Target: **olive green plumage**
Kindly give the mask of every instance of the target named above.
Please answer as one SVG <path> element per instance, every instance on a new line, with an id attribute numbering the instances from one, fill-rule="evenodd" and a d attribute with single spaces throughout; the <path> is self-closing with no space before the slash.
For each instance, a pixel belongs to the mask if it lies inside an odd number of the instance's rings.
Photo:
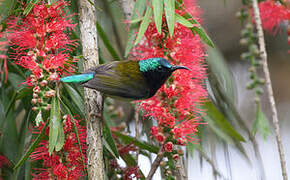
<path id="1" fill-rule="evenodd" d="M 59 81 L 66 82 L 79 82 L 85 87 L 97 90 L 103 93 L 108 96 L 115 97 L 119 97 L 134 100 L 142 99 L 146 99 L 152 97 L 157 91 L 165 82 L 170 75 L 177 69 L 189 69 L 183 66 L 173 66 L 166 60 L 162 58 L 152 58 L 147 60 L 137 61 L 133 61 L 129 60 L 123 61 L 117 61 L 105 64 L 92 68 L 80 75 L 69 76 L 63 78 Z"/>

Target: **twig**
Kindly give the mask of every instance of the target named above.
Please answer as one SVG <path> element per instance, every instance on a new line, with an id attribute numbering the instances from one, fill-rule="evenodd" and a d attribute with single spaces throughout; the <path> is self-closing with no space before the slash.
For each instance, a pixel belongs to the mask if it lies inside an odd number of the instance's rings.
<path id="1" fill-rule="evenodd" d="M 137 106 L 135 108 L 135 138 L 138 140 L 140 136 L 139 129 L 139 112 Z M 140 150 L 139 147 L 136 153 L 136 162 L 138 162 L 139 152 L 140 154 Z"/>
<path id="2" fill-rule="evenodd" d="M 151 180 L 156 171 L 162 160 L 164 156 L 163 147 L 164 146 L 161 146 L 156 158 L 155 159 L 152 165 L 149 173 L 146 179 L 147 180 Z"/>
<path id="3" fill-rule="evenodd" d="M 198 148 L 195 149 L 200 153 L 200 154 L 211 166 L 213 170 L 213 173 L 220 177 L 222 179 L 226 180 L 227 178 L 220 172 L 219 171 L 216 166 L 212 159 L 209 159 L 211 158 L 207 156 L 207 154 L 200 149 Z"/>
<path id="4" fill-rule="evenodd" d="M 87 159 L 88 179 L 93 180 L 104 180 L 104 163 L 103 154 L 102 131 L 102 120 L 103 104 L 104 100 L 100 93 L 94 90 L 88 89 L 86 87 L 84 93 L 85 97 L 85 101 L 87 116 Z M 79 23 L 81 35 L 80 38 L 82 46 L 83 56 L 83 61 L 84 71 L 99 64 L 98 57 L 98 45 L 97 40 L 96 17 L 95 6 L 91 5 L 88 0 L 79 0 Z"/>
<path id="5" fill-rule="evenodd" d="M 282 143 L 280 133 L 279 127 L 279 123 L 275 101 L 273 94 L 272 84 L 271 82 L 269 70 L 267 62 L 267 55 L 265 45 L 263 30 L 261 24 L 260 14 L 257 0 L 252 0 L 253 5 L 254 13 L 256 24 L 257 31 L 258 33 L 259 47 L 262 65 L 263 65 L 263 69 L 265 76 L 266 86 L 268 93 L 268 97 L 270 102 L 272 114 L 272 116 L 275 132 L 278 149 L 280 157 L 280 161 L 281 165 L 283 180 L 287 180 L 289 178 L 287 177 L 286 164 L 285 157 Z"/>

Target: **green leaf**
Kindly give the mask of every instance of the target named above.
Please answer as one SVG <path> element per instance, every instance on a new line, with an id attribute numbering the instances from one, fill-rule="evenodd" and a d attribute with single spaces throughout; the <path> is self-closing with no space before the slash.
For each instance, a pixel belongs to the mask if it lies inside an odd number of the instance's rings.
<path id="1" fill-rule="evenodd" d="M 35 4 L 36 4 L 41 0 L 30 0 L 28 4 L 24 10 L 23 14 L 25 15 L 25 16 L 29 14 L 32 9 L 34 8 Z"/>
<path id="2" fill-rule="evenodd" d="M 17 163 L 14 167 L 14 169 L 13 167 L 14 171 L 18 169 L 16 168 L 18 168 L 26 161 L 29 156 L 34 150 L 37 146 L 41 140 L 43 135 L 45 134 L 46 127 L 48 126 L 49 121 L 47 121 L 45 125 L 42 129 L 40 133 L 36 138 L 34 141 L 29 147 L 27 151 Z"/>
<path id="3" fill-rule="evenodd" d="M 186 13 L 185 13 L 181 16 L 183 17 L 193 24 L 195 24 L 191 29 L 193 33 L 193 34 L 197 33 L 203 41 L 211 47 L 214 48 L 214 44 L 203 28 L 191 15 L 192 14 Z"/>
<path id="4" fill-rule="evenodd" d="M 120 138 L 123 142 L 129 144 L 127 143 L 132 143 L 142 149 L 148 150 L 150 152 L 157 154 L 159 149 L 159 148 L 148 143 L 140 141 L 137 139 L 130 136 L 128 136 L 116 131 L 113 131 L 113 135 L 114 134 Z"/>
<path id="5" fill-rule="evenodd" d="M 182 25 L 189 28 L 193 28 L 194 26 L 192 23 L 185 18 L 176 13 L 175 15 L 176 21 L 177 22 Z"/>
<path id="6" fill-rule="evenodd" d="M 22 88 L 19 86 L 21 82 L 25 81 L 24 80 L 21 76 L 15 73 L 9 72 L 8 80 L 14 88 L 14 89 L 19 90 Z"/>
<path id="7" fill-rule="evenodd" d="M 98 22 L 96 22 L 96 26 L 98 33 L 102 40 L 105 46 L 110 53 L 114 60 L 118 61 L 121 60 L 121 59 L 118 54 L 116 50 L 114 49 L 109 40 L 105 32 L 101 26 Z"/>
<path id="8" fill-rule="evenodd" d="M 85 115 L 84 102 L 82 97 L 81 96 L 73 87 L 66 83 L 64 83 L 64 86 L 66 90 L 70 96 L 72 100 L 77 107 L 79 109 L 83 116 Z"/>
<path id="9" fill-rule="evenodd" d="M 237 141 L 241 141 L 245 142 L 245 139 L 234 129 L 221 112 L 219 112 L 219 111 L 212 102 L 207 102 L 204 104 L 204 108 L 207 109 L 207 115 L 214 121 L 209 121 L 209 124 L 213 123 L 226 134 L 232 138 Z"/>
<path id="10" fill-rule="evenodd" d="M 125 57 L 127 57 L 134 44 L 135 36 L 135 32 L 138 27 L 139 24 L 135 23 L 134 24 L 130 24 L 128 35 L 128 39 L 125 51 Z M 142 16 L 145 10 L 146 6 L 146 0 L 137 0 L 134 6 L 133 13 L 131 19 L 135 20 L 136 19 L 143 18 Z M 141 15 L 141 17 L 138 16 Z"/>
<path id="11" fill-rule="evenodd" d="M 108 146 L 109 149 L 108 150 L 117 158 L 119 158 L 119 155 L 118 150 L 115 144 L 113 137 L 111 133 L 111 131 L 108 125 L 104 119 L 104 124 L 103 131 L 104 139 L 108 144 L 109 148 Z"/>
<path id="12" fill-rule="evenodd" d="M 266 116 L 262 110 L 259 103 L 258 103 L 256 107 L 256 118 L 253 125 L 252 132 L 254 135 L 255 136 L 257 132 L 257 131 L 261 131 L 260 132 L 264 138 L 265 140 L 267 137 L 271 132 L 269 124 L 269 122 Z"/>
<path id="13" fill-rule="evenodd" d="M 169 30 L 169 34 L 171 38 L 172 37 L 174 32 L 175 14 L 175 0 L 165 0 L 164 3 L 165 9 L 165 13 L 167 24 Z"/>
<path id="14" fill-rule="evenodd" d="M 158 33 L 161 34 L 162 23 L 163 7 L 163 0 L 152 0 L 153 11 L 155 23 L 157 30 Z"/>
<path id="15" fill-rule="evenodd" d="M 49 145 L 48 150 L 49 148 L 49 154 L 51 154 L 55 148 L 56 151 L 59 151 L 64 143 L 64 134 L 61 120 L 60 116 L 60 112 L 58 100 L 55 96 L 52 101 L 52 106 L 50 116 L 50 121 L 49 128 L 50 126 L 49 133 Z"/>
<path id="16" fill-rule="evenodd" d="M 236 93 L 236 88 L 235 81 L 233 77 L 233 75 L 225 59 L 221 53 L 217 48 L 208 48 L 208 58 L 206 58 L 206 63 L 207 61 L 209 74 L 211 85 L 210 83 L 212 89 L 217 89 L 218 87 L 222 88 L 225 93 L 225 95 L 229 97 L 233 103 L 234 101 L 235 103 Z M 213 99 L 216 99 L 216 101 L 221 101 L 217 96 Z M 217 78 L 211 78 L 212 76 L 213 75 Z"/>
<path id="17" fill-rule="evenodd" d="M 145 31 L 146 31 L 149 24 L 151 20 L 152 11 L 151 7 L 148 7 L 144 16 L 144 18 L 140 26 L 139 30 L 135 43 L 136 46 L 141 40 L 144 35 Z"/>

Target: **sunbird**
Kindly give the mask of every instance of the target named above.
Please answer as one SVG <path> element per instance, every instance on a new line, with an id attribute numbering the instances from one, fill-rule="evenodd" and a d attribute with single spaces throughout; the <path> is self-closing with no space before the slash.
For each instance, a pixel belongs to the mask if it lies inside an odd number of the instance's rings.
<path id="1" fill-rule="evenodd" d="M 151 97 L 155 95 L 158 90 L 166 81 L 173 72 L 178 69 L 182 69 L 191 70 L 184 66 L 179 66 L 171 65 L 166 59 L 160 58 L 151 58 L 139 61 L 128 60 L 122 61 L 116 61 L 108 63 L 91 68 L 83 73 L 78 75 L 67 76 L 60 79 L 61 82 L 70 83 L 68 82 L 76 83 L 80 83 L 85 87 L 93 89 L 99 91 L 107 96 L 119 98 L 124 99 L 137 100 L 146 99 Z"/>

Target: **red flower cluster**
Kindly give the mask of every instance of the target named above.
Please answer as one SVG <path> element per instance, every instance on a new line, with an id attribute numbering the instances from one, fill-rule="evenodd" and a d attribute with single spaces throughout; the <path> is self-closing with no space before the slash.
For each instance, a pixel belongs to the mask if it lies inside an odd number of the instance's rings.
<path id="1" fill-rule="evenodd" d="M 33 169 L 35 172 L 33 174 L 35 180 L 40 179 L 67 179 L 65 180 L 72 179 L 70 180 L 78 179 L 85 175 L 81 154 L 77 140 L 77 137 L 73 129 L 73 123 L 75 123 L 78 130 L 81 147 L 82 152 L 84 157 L 83 158 L 86 164 L 86 128 L 78 123 L 81 121 L 72 118 L 66 115 L 64 118 L 64 123 L 65 143 L 62 150 L 57 152 L 55 150 L 50 156 L 48 150 L 48 140 L 43 140 L 35 150 L 30 156 L 32 161 L 42 162 L 42 168 Z M 48 128 L 46 132 L 47 136 L 49 133 Z M 43 125 L 42 126 L 38 129 L 42 129 Z"/>
<path id="2" fill-rule="evenodd" d="M 267 30 L 269 32 L 275 33 L 279 27 L 280 23 L 286 20 L 290 21 L 290 9 L 282 5 L 277 1 L 269 0 L 267 0 L 259 3 L 259 7 L 262 24 L 263 29 Z"/>
<path id="3" fill-rule="evenodd" d="M 160 142 L 167 142 L 168 138 L 166 137 L 172 137 L 177 144 L 184 145 L 188 142 L 194 141 L 194 136 L 197 130 L 196 129 L 199 124 L 201 110 L 198 106 L 206 100 L 207 94 L 202 81 L 206 78 L 206 69 L 204 65 L 204 59 L 205 55 L 204 48 L 198 35 L 193 35 L 190 29 L 176 23 L 173 37 L 171 38 L 166 30 L 163 30 L 161 34 L 158 34 L 154 22 L 151 22 L 145 34 L 144 40 L 136 47 L 132 53 L 132 55 L 137 57 L 139 60 L 147 58 L 158 57 L 163 57 L 169 60 L 173 64 L 177 64 L 186 66 L 192 70 L 190 71 L 176 71 L 162 88 L 158 92 L 155 96 L 141 103 L 141 106 L 145 111 L 148 116 L 154 117 L 158 122 L 158 127 L 152 127 L 151 132 L 154 137 Z M 187 5 L 189 3 L 191 8 L 187 10 L 179 10 L 178 13 L 182 14 L 186 12 L 196 15 L 200 12 L 194 2 L 195 1 L 187 1 Z M 171 145 L 166 145 L 165 149 L 171 149 Z M 163 19 L 163 24 L 167 23 L 165 19 Z"/>
<path id="4" fill-rule="evenodd" d="M 67 32 L 64 32 L 71 29 L 75 26 L 71 21 L 72 15 L 66 15 L 65 7 L 69 4 L 65 1 L 58 1 L 50 5 L 45 4 L 42 2 L 36 4 L 32 11 L 26 16 L 22 17 L 14 17 L 9 20 L 7 24 L 9 30 L 8 39 L 14 51 L 11 55 L 15 62 L 17 64 L 27 69 L 31 70 L 34 76 L 29 78 L 35 81 L 41 78 L 47 79 L 49 74 L 51 74 L 55 72 L 59 74 L 65 71 L 71 72 L 73 69 L 71 64 L 72 60 L 68 58 L 72 48 L 78 44 L 74 40 L 70 40 Z"/>

